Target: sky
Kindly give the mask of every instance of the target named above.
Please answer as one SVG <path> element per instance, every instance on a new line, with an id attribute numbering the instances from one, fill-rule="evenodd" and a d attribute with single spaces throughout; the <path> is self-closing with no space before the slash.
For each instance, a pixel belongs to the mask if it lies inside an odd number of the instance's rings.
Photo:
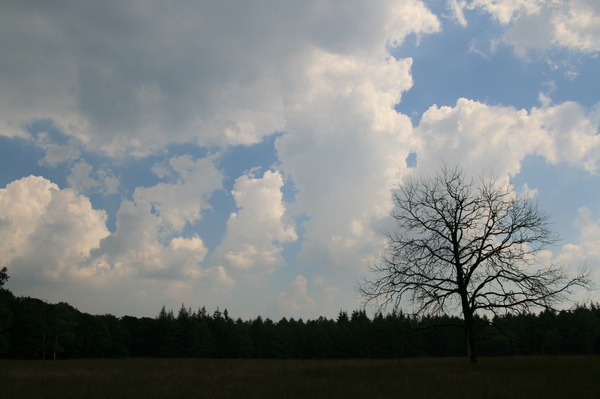
<path id="1" fill-rule="evenodd" d="M 393 228 L 391 194 L 406 178 L 436 173 L 442 164 L 459 165 L 467 175 L 493 174 L 516 183 L 517 190 L 526 190 L 550 216 L 551 226 L 562 240 L 542 254 L 543 260 L 562 263 L 573 270 L 587 263 L 600 287 L 600 2 L 593 0 L 221 0 L 181 1 L 1 0 L 0 11 L 0 267 L 7 267 L 10 278 L 4 287 L 19 295 L 66 303 L 91 314 L 156 316 L 161 308 L 227 309 L 232 317 L 314 318 L 362 308 L 363 304 L 355 289 L 384 246 L 383 232 Z M 599 301 L 599 293 L 579 291 L 572 297 L 575 302 Z"/>

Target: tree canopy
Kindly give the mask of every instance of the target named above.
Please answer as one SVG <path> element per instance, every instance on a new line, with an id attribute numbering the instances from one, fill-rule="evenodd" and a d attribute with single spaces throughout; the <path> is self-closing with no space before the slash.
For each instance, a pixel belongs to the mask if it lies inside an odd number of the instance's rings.
<path id="1" fill-rule="evenodd" d="M 359 289 L 368 303 L 374 301 L 381 306 L 400 307 L 403 300 L 409 300 L 417 315 L 438 314 L 459 310 L 463 316 L 467 353 L 472 362 L 476 361 L 473 320 L 476 312 L 499 314 L 528 312 L 536 308 L 550 308 L 566 300 L 574 287 L 590 287 L 589 271 L 582 269 L 572 276 L 565 265 L 541 262 L 539 252 L 558 241 L 558 236 L 549 229 L 549 218 L 527 194 L 517 194 L 512 185 L 493 177 L 467 178 L 461 169 L 444 167 L 436 174 L 420 179 L 410 179 L 394 193 L 395 208 L 392 214 L 398 229 L 387 233 L 387 245 L 379 261 L 371 267 L 374 277 L 363 282 Z"/>
<path id="2" fill-rule="evenodd" d="M 9 277 L 7 271 L 7 269 L 8 268 L 4 267 L 0 269 L 0 288 L 2 288 Z"/>

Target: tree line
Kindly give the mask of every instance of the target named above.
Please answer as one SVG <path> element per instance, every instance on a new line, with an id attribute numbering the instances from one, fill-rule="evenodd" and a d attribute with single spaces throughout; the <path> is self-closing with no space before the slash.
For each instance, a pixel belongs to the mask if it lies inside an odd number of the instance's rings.
<path id="1" fill-rule="evenodd" d="M 399 312 L 370 316 L 363 310 L 341 311 L 335 319 L 322 317 L 312 320 L 283 318 L 278 321 L 260 317 L 250 320 L 232 319 L 226 310 L 209 313 L 204 307 L 194 310 L 183 305 L 176 313 L 163 307 L 155 318 L 87 314 L 64 302 L 53 304 L 32 297 L 16 297 L 8 290 L 0 288 L 0 357 L 14 359 L 62 359 L 85 358 L 164 357 L 221 358 L 292 358 L 299 359 L 354 358 L 388 358 L 454 356 L 464 356 L 464 332 L 461 327 L 464 320 L 457 316 L 412 316 Z M 476 317 L 474 326 L 480 339 L 476 342 L 478 353 L 483 356 L 558 354 L 600 354 L 600 307 L 597 303 L 568 310 L 500 316 L 494 318 Z"/>

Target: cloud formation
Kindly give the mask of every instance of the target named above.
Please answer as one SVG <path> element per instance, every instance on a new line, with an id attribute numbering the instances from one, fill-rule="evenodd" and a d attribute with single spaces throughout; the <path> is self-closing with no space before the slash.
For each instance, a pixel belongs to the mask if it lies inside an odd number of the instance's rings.
<path id="1" fill-rule="evenodd" d="M 600 221 L 595 221 L 592 216 L 592 212 L 587 207 L 583 207 L 578 210 L 578 215 L 574 222 L 574 226 L 580 230 L 580 239 L 578 244 L 570 243 L 562 247 L 562 252 L 558 257 L 559 260 L 566 263 L 581 262 L 585 262 L 592 265 L 597 265 L 598 260 L 600 260 Z M 599 272 L 596 266 L 594 271 Z"/>
<path id="2" fill-rule="evenodd" d="M 391 193 L 406 176 L 431 173 L 443 162 L 462 165 L 467 173 L 478 175 L 485 169 L 506 178 L 519 175 L 527 157 L 537 156 L 549 165 L 568 165 L 594 175 L 600 166 L 600 103 L 590 109 L 567 97 L 555 102 L 546 93 L 524 108 L 475 100 L 450 93 L 444 106 L 427 103 L 420 119 L 397 112 L 413 91 L 431 84 L 426 74 L 413 76 L 413 68 L 426 68 L 414 54 L 427 53 L 426 40 L 443 40 L 447 25 L 419 0 L 351 0 L 174 2 L 136 1 L 127 2 L 51 1 L 35 4 L 9 0 L 0 4 L 0 93 L 0 139 L 34 143 L 39 153 L 31 163 L 49 175 L 12 178 L 0 194 L 0 250 L 19 288 L 29 285 L 26 276 L 58 284 L 42 292 L 55 299 L 60 291 L 77 290 L 87 305 L 103 312 L 125 309 L 159 309 L 163 304 L 223 306 L 234 302 L 252 317 L 265 308 L 277 315 L 338 312 L 341 306 L 358 307 L 352 287 L 382 248 L 382 232 L 394 224 L 388 215 L 392 206 Z M 451 0 L 446 3 L 458 23 L 466 26 L 475 18 L 495 21 L 496 41 L 511 45 L 519 56 L 562 50 L 592 58 L 600 49 L 600 10 L 594 0 Z M 592 252 L 594 224 L 585 210 L 596 212 L 590 204 L 579 214 L 586 239 L 563 250 L 574 260 Z M 457 69 L 504 67 L 508 61 L 497 59 L 499 52 L 486 55 L 488 64 L 473 64 L 464 42 L 465 55 L 456 49 Z M 263 146 L 271 152 L 262 159 L 245 160 L 246 151 Z M 33 127 L 41 120 L 53 128 L 39 133 Z M 527 183 L 533 193 L 539 191 L 534 181 Z M 520 68 L 527 62 L 511 57 Z"/>
<path id="3" fill-rule="evenodd" d="M 186 277 L 197 277 L 202 274 L 199 263 L 203 261 L 207 251 L 200 237 L 196 235 L 188 238 L 177 236 L 187 224 L 194 224 L 201 219 L 202 211 L 210 206 L 208 201 L 213 192 L 221 188 L 222 176 L 215 166 L 213 157 L 195 159 L 186 155 L 169 159 L 167 164 L 159 165 L 161 176 L 170 178 L 171 182 L 162 182 L 148 188 L 140 187 L 135 190 L 132 201 L 127 200 L 123 201 L 117 214 L 116 231 L 102 241 L 100 246 L 93 254 L 95 264 L 110 269 L 122 269 L 132 273 L 163 278 L 180 279 Z M 171 238 L 170 244 L 164 243 Z"/>
<path id="4" fill-rule="evenodd" d="M 471 100 L 459 99 L 454 107 L 441 107 L 433 106 L 424 113 L 419 125 L 415 132 L 421 141 L 418 157 L 419 168 L 423 167 L 425 171 L 432 170 L 442 160 L 451 165 L 456 164 L 465 165 L 469 173 L 476 175 L 486 169 L 500 175 L 514 176 L 519 173 L 523 159 L 528 155 L 536 154 L 545 157 L 550 164 L 570 163 L 594 173 L 600 168 L 600 136 L 598 136 L 598 125 L 594 120 L 594 114 L 586 111 L 576 103 L 567 102 L 553 106 L 535 107 L 528 111 L 502 106 L 491 106 Z"/>
<path id="5" fill-rule="evenodd" d="M 458 23 L 464 26 L 468 23 L 464 15 L 464 9 L 471 10 L 475 9 L 487 12 L 500 24 L 509 26 L 500 40 L 514 47 L 516 54 L 526 57 L 530 51 L 544 51 L 554 47 L 585 53 L 595 53 L 600 51 L 600 6 L 596 0 L 477 0 L 463 1 L 449 0 L 448 5 Z"/>
<path id="6" fill-rule="evenodd" d="M 105 312 L 109 309 L 119 314 L 143 303 L 159 307 L 167 298 L 186 298 L 193 303 L 198 288 L 214 294 L 217 307 L 219 298 L 236 285 L 223 267 L 204 265 L 208 251 L 198 234 L 180 235 L 186 223 L 193 224 L 200 220 L 202 210 L 208 207 L 208 199 L 213 192 L 221 187 L 221 175 L 214 165 L 212 157 L 197 159 L 183 156 L 172 158 L 164 165 L 170 181 L 136 191 L 133 200 L 123 201 L 117 214 L 116 231 L 112 234 L 107 228 L 107 215 L 105 211 L 93 209 L 89 198 L 79 194 L 71 188 L 61 189 L 55 184 L 41 177 L 30 176 L 13 182 L 0 191 L 0 251 L 3 255 L 0 265 L 10 268 L 12 282 L 23 289 L 33 289 L 46 299 L 63 300 L 63 294 L 79 292 L 81 302 L 93 311 Z"/>
<path id="7" fill-rule="evenodd" d="M 307 279 L 301 275 L 297 275 L 295 279 L 290 283 L 288 291 L 280 293 L 276 301 L 277 308 L 283 314 L 291 315 L 292 317 L 295 315 L 301 315 L 307 311 L 312 311 L 317 305 L 316 301 L 308 295 L 307 284 Z"/>
<path id="8" fill-rule="evenodd" d="M 194 159 L 188 155 L 170 158 L 167 163 L 155 166 L 154 171 L 161 177 L 168 178 L 171 182 L 163 182 L 151 187 L 137 187 L 133 195 L 134 201 L 138 203 L 147 203 L 152 206 L 154 212 L 160 219 L 161 227 L 170 231 L 181 231 L 187 223 L 193 224 L 200 220 L 202 210 L 210 207 L 208 201 L 213 192 L 222 188 L 222 173 L 214 166 L 215 157 L 211 156 L 204 158 Z"/>
<path id="9" fill-rule="evenodd" d="M 399 181 L 406 169 L 405 159 L 416 145 L 412 137 L 412 125 L 410 119 L 394 110 L 394 105 L 400 101 L 401 94 L 412 86 L 411 59 L 397 60 L 392 57 L 367 61 L 321 53 L 303 84 L 304 90 L 298 92 L 297 100 L 288 106 L 287 124 L 289 134 L 279 137 L 276 144 L 281 169 L 293 180 L 298 191 L 294 212 L 305 214 L 310 220 L 304 223 L 305 231 L 303 249 L 300 256 L 318 260 L 324 264 L 356 268 L 379 242 L 373 233 L 373 228 L 390 206 L 389 189 Z"/>
<path id="10" fill-rule="evenodd" d="M 4 2 L 0 14 L 0 45 L 4 51 L 0 66 L 4 73 L 0 91 L 7 94 L 0 101 L 1 135 L 25 135 L 21 127 L 36 119 L 51 117 L 56 126 L 88 148 L 115 154 L 126 152 L 143 156 L 170 142 L 193 142 L 199 145 L 216 146 L 257 143 L 264 137 L 284 128 L 285 108 L 295 95 L 288 89 L 298 87 L 307 72 L 320 66 L 313 64 L 329 59 L 312 57 L 313 53 L 337 54 L 342 58 L 358 54 L 374 57 L 386 57 L 386 46 L 401 43 L 409 33 L 430 33 L 439 29 L 438 19 L 418 0 L 379 0 L 366 3 L 356 0 L 346 2 L 342 8 L 329 1 L 282 2 L 265 0 L 258 2 L 173 2 L 167 3 L 133 1 L 126 6 L 120 3 L 101 4 L 91 1 L 63 4 L 48 2 L 43 5 L 26 7 L 17 2 Z"/>
<path id="11" fill-rule="evenodd" d="M 266 171 L 262 177 L 258 178 L 251 172 L 238 178 L 235 183 L 232 193 L 239 211 L 231 214 L 227 224 L 227 234 L 213 256 L 215 262 L 225 265 L 234 271 L 242 271 L 251 272 L 262 271 L 271 272 L 281 267 L 284 261 L 281 254 L 283 243 L 294 241 L 298 238 L 291 220 L 285 213 L 285 206 L 282 201 L 282 192 L 283 180 L 279 172 Z"/>
<path id="12" fill-rule="evenodd" d="M 60 190 L 57 185 L 41 177 L 29 176 L 13 182 L 0 190 L 0 253 L 2 253 L 1 266 L 8 266 L 15 278 L 22 281 L 29 279 L 36 280 L 40 279 L 59 280 L 69 274 L 86 273 L 79 268 L 93 249 L 98 247 L 101 240 L 109 234 L 106 224 L 107 215 L 105 211 L 93 209 L 89 199 L 70 189 Z"/>
<path id="13" fill-rule="evenodd" d="M 120 184 L 119 178 L 114 176 L 112 172 L 102 169 L 94 171 L 92 166 L 82 159 L 81 161 L 76 162 L 71 169 L 71 175 L 67 177 L 67 181 L 70 187 L 82 193 L 88 194 L 94 192 L 99 192 L 105 195 L 117 194 Z"/>

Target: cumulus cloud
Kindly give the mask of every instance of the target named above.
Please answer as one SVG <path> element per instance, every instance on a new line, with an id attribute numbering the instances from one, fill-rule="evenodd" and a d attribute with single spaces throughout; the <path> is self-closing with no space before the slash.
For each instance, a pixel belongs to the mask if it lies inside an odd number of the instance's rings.
<path id="1" fill-rule="evenodd" d="M 467 7 L 471 9 L 478 8 L 485 10 L 489 13 L 502 24 L 507 24 L 514 20 L 519 18 L 524 15 L 533 14 L 540 12 L 541 8 L 545 2 L 544 0 L 473 0 L 468 3 L 462 3 L 462 8 Z"/>
<path id="2" fill-rule="evenodd" d="M 98 247 L 92 250 L 85 264 L 88 269 L 98 271 L 91 284 L 90 293 L 108 308 L 114 307 L 116 302 L 106 300 L 106 294 L 99 291 L 103 287 L 110 287 L 116 298 L 122 298 L 123 304 L 114 313 L 121 314 L 127 309 L 148 308 L 153 305 L 158 310 L 162 305 L 179 306 L 182 301 L 195 304 L 201 301 L 208 306 L 217 306 L 225 300 L 236 285 L 235 281 L 222 266 L 206 265 L 207 248 L 199 234 L 181 235 L 181 230 L 187 222 L 193 223 L 199 220 L 202 209 L 206 209 L 208 196 L 217 173 L 211 177 L 205 175 L 215 173 L 214 164 L 185 157 L 183 159 L 173 158 L 169 164 L 175 181 L 171 183 L 162 183 L 153 187 L 170 188 L 175 195 L 162 202 L 152 202 L 143 195 L 135 196 L 133 201 L 123 201 L 117 214 L 116 231 L 101 240 Z M 179 203 L 173 199 L 178 194 L 198 195 L 192 199 L 183 198 L 183 209 L 178 209 Z M 205 182 L 194 191 L 185 185 Z M 148 194 L 148 198 L 157 199 Z M 93 304 L 94 309 L 100 305 Z"/>
<path id="3" fill-rule="evenodd" d="M 183 300 L 193 303 L 198 303 L 198 290 L 211 295 L 202 299 L 207 305 L 218 306 L 235 283 L 222 267 L 201 267 L 208 251 L 199 236 L 176 236 L 162 243 L 157 240 L 160 218 L 152 213 L 148 202 L 137 205 L 130 201 L 124 202 L 118 215 L 117 232 L 111 234 L 106 226 L 107 215 L 104 211 L 93 209 L 89 199 L 69 188 L 60 190 L 57 185 L 41 177 L 31 176 L 12 182 L 0 190 L 0 266 L 10 269 L 10 288 L 51 301 L 67 301 L 88 311 L 102 313 L 110 312 L 119 315 L 146 309 L 158 309 L 167 301 L 175 305 Z"/>
<path id="4" fill-rule="evenodd" d="M 190 156 L 173 157 L 161 169 L 168 173 L 172 182 L 159 184 L 146 188 L 137 188 L 133 196 L 133 201 L 124 200 L 117 214 L 116 229 L 114 233 L 102 240 L 100 247 L 92 253 L 96 265 L 109 269 L 122 270 L 126 273 L 145 275 L 149 277 L 174 279 L 202 277 L 206 272 L 199 265 L 205 258 L 207 251 L 201 238 L 196 235 L 190 238 L 175 235 L 181 232 L 187 223 L 193 224 L 200 220 L 202 211 L 210 206 L 208 200 L 214 191 L 221 188 L 222 176 L 213 163 L 214 157 L 194 159 Z M 222 282 L 230 285 L 228 278 L 224 275 Z M 170 243 L 166 246 L 165 241 L 170 239 Z"/>
<path id="5" fill-rule="evenodd" d="M 588 112 L 578 104 L 573 102 L 566 102 L 557 106 L 531 109 L 531 117 L 546 133 L 549 139 L 539 145 L 538 153 L 546 157 L 548 161 L 554 164 L 561 162 L 570 163 L 591 172 L 597 172 L 600 167 L 600 137 L 598 133 L 598 124 L 594 119 L 594 114 Z"/>
<path id="6" fill-rule="evenodd" d="M 4 2 L 0 14 L 0 44 L 4 54 L 0 66 L 5 74 L 0 89 L 4 94 L 0 100 L 1 134 L 14 136 L 22 126 L 32 120 L 50 117 L 64 133 L 79 140 L 86 148 L 102 150 L 112 154 L 126 151 L 142 156 L 170 142 L 194 142 L 201 145 L 251 144 L 274 132 L 284 129 L 285 108 L 290 87 L 296 87 L 311 64 L 309 55 L 317 49 L 330 54 L 358 54 L 386 57 L 386 46 L 400 44 L 409 33 L 426 34 L 440 29 L 438 19 L 418 0 L 348 1 L 342 6 L 334 2 L 318 0 L 296 3 L 265 0 L 260 2 L 193 2 L 162 4 L 135 1 L 128 4 L 85 1 L 58 6 L 52 2 L 26 6 L 18 2 Z"/>
<path id="7" fill-rule="evenodd" d="M 587 207 L 583 207 L 578 210 L 578 215 L 573 223 L 580 231 L 580 237 L 579 244 L 569 243 L 562 247 L 562 251 L 558 258 L 560 261 L 571 264 L 575 263 L 580 264 L 586 262 L 590 262 L 590 266 L 595 266 L 596 270 L 600 262 L 600 220 L 596 221 L 592 218 L 592 213 Z"/>
<path id="8" fill-rule="evenodd" d="M 307 284 L 307 279 L 301 275 L 297 275 L 293 282 L 289 286 L 289 290 L 286 292 L 282 292 L 277 296 L 276 305 L 279 311 L 283 314 L 289 315 L 300 314 L 305 314 L 315 309 L 317 305 L 316 301 L 308 295 Z"/>
<path id="9" fill-rule="evenodd" d="M 12 182 L 0 191 L 0 252 L 2 256 L 0 264 L 10 268 L 16 279 L 39 279 L 60 280 L 65 274 L 80 273 L 79 266 L 89 257 L 90 251 L 99 246 L 101 240 L 109 234 L 106 224 L 107 214 L 103 211 L 93 209 L 89 199 L 70 189 L 60 190 L 57 185 L 41 177 L 31 176 Z"/>
<path id="10" fill-rule="evenodd" d="M 569 5 L 569 8 L 562 14 L 553 15 L 554 33 L 553 42 L 558 45 L 579 50 L 583 52 L 596 52 L 600 51 L 600 6 L 598 2 L 593 0 L 572 0 Z"/>
<path id="11" fill-rule="evenodd" d="M 85 161 L 81 160 L 73 165 L 71 169 L 71 175 L 67 177 L 67 181 L 70 187 L 82 193 L 87 193 L 99 192 L 105 195 L 117 194 L 120 184 L 119 178 L 114 176 L 112 172 L 102 169 L 94 172 L 93 167 Z"/>
<path id="12" fill-rule="evenodd" d="M 79 149 L 71 145 L 61 146 L 53 144 L 49 144 L 46 149 L 46 154 L 44 158 L 39 163 L 46 164 L 51 166 L 55 166 L 61 163 L 70 161 L 78 159 L 80 157 L 80 153 Z"/>
<path id="13" fill-rule="evenodd" d="M 298 190 L 294 212 L 305 214 L 310 219 L 304 223 L 305 230 L 303 247 L 299 257 L 315 260 L 322 265 L 359 268 L 378 245 L 379 237 L 373 231 L 382 215 L 386 214 L 391 205 L 389 191 L 400 179 L 406 169 L 406 158 L 416 145 L 412 137 L 412 125 L 409 118 L 396 112 L 393 107 L 400 101 L 402 92 L 413 86 L 410 70 L 411 59 L 396 60 L 392 56 L 385 59 L 353 59 L 320 52 L 314 55 L 316 60 L 304 79 L 302 91 L 298 91 L 294 103 L 289 103 L 286 120 L 289 134 L 277 138 L 276 146 L 281 168 L 294 182 Z"/>
<path id="14" fill-rule="evenodd" d="M 572 101 L 554 105 L 549 97 L 541 97 L 541 107 L 522 110 L 461 99 L 452 107 L 431 106 L 417 126 L 393 109 L 412 86 L 412 60 L 391 57 L 389 48 L 401 44 L 408 34 L 424 35 L 440 31 L 440 22 L 420 0 L 329 1 L 181 2 L 171 4 L 137 1 L 124 4 L 84 0 L 64 5 L 51 1 L 33 5 L 9 0 L 0 4 L 0 68 L 3 72 L 0 89 L 0 135 L 25 136 L 31 121 L 48 117 L 66 137 L 56 143 L 50 135 L 32 138 L 45 152 L 42 165 L 70 167 L 69 188 L 62 190 L 42 178 L 14 181 L 1 193 L 0 220 L 3 260 L 16 267 L 40 268 L 45 279 L 78 278 L 84 288 L 103 287 L 124 301 L 139 302 L 173 298 L 176 306 L 207 291 L 216 306 L 243 281 L 284 270 L 283 245 L 297 241 L 302 232 L 302 245 L 294 281 L 288 286 L 273 288 L 272 297 L 278 310 L 307 311 L 345 296 L 352 297 L 356 276 L 380 249 L 392 202 L 390 192 L 410 173 L 427 173 L 438 168 L 440 160 L 461 164 L 469 173 L 478 174 L 485 168 L 505 177 L 517 174 L 526 155 L 538 154 L 551 163 L 569 163 L 596 173 L 600 164 L 599 107 L 590 112 Z M 197 158 L 187 155 L 173 157 L 151 168 L 162 182 L 149 187 L 139 185 L 120 205 L 113 234 L 106 229 L 106 214 L 93 209 L 85 193 L 117 194 L 121 180 L 104 165 L 89 165 L 91 153 L 140 156 L 160 153 L 169 143 L 186 143 L 225 153 L 228 146 L 256 144 L 275 132 L 283 133 L 274 141 L 278 162 L 260 177 L 254 170 L 236 178 L 232 194 L 238 209 L 229 216 L 225 238 L 212 254 L 192 227 L 200 222 L 214 192 L 223 188 L 224 172 L 215 167 L 219 155 Z M 598 5 L 592 0 L 546 1 L 536 0 L 452 0 L 448 3 L 458 23 L 468 24 L 468 9 L 483 10 L 507 28 L 502 39 L 522 55 L 534 49 L 563 48 L 589 53 L 598 52 Z M 283 202 L 284 180 L 292 182 L 296 190 L 294 203 Z M 406 157 L 417 153 L 416 168 L 407 168 Z M 43 252 L 48 247 L 50 262 L 42 268 Z M 306 275 L 313 284 L 309 296 Z"/>
<path id="15" fill-rule="evenodd" d="M 282 163 L 260 177 L 249 174 L 236 179 L 233 195 L 239 208 L 228 222 L 227 236 L 212 258 L 217 266 L 205 266 L 207 251 L 200 236 L 183 235 L 185 227 L 198 223 L 212 193 L 222 187 L 223 176 L 214 166 L 215 158 L 175 157 L 152 168 L 163 182 L 151 187 L 137 187 L 132 197 L 123 201 L 117 214 L 116 231 L 102 239 L 86 267 L 105 276 L 118 276 L 131 283 L 133 276 L 142 276 L 147 281 L 170 281 L 169 292 L 189 292 L 199 285 L 186 285 L 181 279 L 212 281 L 219 287 L 231 287 L 236 283 L 227 273 L 259 269 L 270 272 L 282 266 L 282 244 L 298 239 L 290 216 L 304 213 L 312 219 L 305 225 L 307 242 L 303 251 L 310 259 L 324 243 L 326 259 L 334 259 L 336 265 L 360 262 L 375 241 L 372 226 L 387 209 L 390 182 L 399 179 L 405 167 L 404 160 L 412 144 L 410 119 L 393 111 L 403 92 L 412 86 L 410 59 L 391 58 L 388 48 L 401 44 L 408 34 L 424 35 L 439 31 L 440 23 L 421 0 L 332 1 L 182 2 L 165 5 L 152 2 L 104 3 L 85 0 L 68 4 L 3 2 L 0 8 L 1 90 L 0 103 L 0 135 L 27 135 L 25 126 L 36 120 L 48 117 L 71 145 L 45 140 L 45 165 L 74 162 L 68 183 L 81 193 L 116 192 L 120 181 L 110 172 L 79 158 L 82 153 L 99 152 L 110 156 L 154 154 L 172 142 L 217 148 L 256 143 L 275 132 L 287 132 L 276 144 Z M 282 201 L 283 176 L 294 180 L 300 194 L 293 210 Z M 143 298 L 152 286 L 133 284 L 137 298 Z"/>
<path id="16" fill-rule="evenodd" d="M 294 241 L 298 238 L 292 222 L 285 213 L 285 206 L 282 200 L 282 192 L 283 180 L 279 172 L 267 171 L 259 178 L 250 173 L 242 176 L 236 180 L 232 194 L 239 209 L 236 213 L 232 213 L 227 223 L 227 234 L 213 257 L 216 263 L 221 262 L 233 270 L 244 271 L 273 271 L 280 267 L 284 261 L 281 255 L 283 243 Z"/>
<path id="17" fill-rule="evenodd" d="M 418 152 L 419 169 L 432 170 L 442 160 L 450 164 L 461 164 L 470 174 L 479 175 L 483 169 L 491 170 L 497 175 L 514 176 L 519 173 L 522 161 L 528 154 L 537 154 L 543 156 L 551 163 L 569 163 L 583 168 L 591 172 L 597 171 L 600 166 L 600 136 L 598 136 L 598 125 L 590 118 L 594 116 L 575 103 L 567 102 L 555 106 L 535 107 L 529 112 L 525 110 L 517 110 L 512 107 L 492 106 L 466 99 L 459 99 L 454 107 L 441 107 L 433 106 L 424 113 L 416 132 L 422 143 Z"/>
<path id="18" fill-rule="evenodd" d="M 222 188 L 222 173 L 215 167 L 215 156 L 195 159 L 188 155 L 171 158 L 167 163 L 157 165 L 154 169 L 158 176 L 169 178 L 170 182 L 163 182 L 151 187 L 140 187 L 135 190 L 133 197 L 136 203 L 149 203 L 160 220 L 162 227 L 170 231 L 181 231 L 187 223 L 192 224 L 200 220 L 202 210 L 210 207 L 208 200 L 214 191 Z"/>
<path id="19" fill-rule="evenodd" d="M 592 213 L 587 207 L 582 207 L 578 210 L 578 214 L 573 223 L 580 233 L 578 242 L 572 242 L 564 245 L 555 260 L 574 269 L 584 266 L 588 268 L 593 273 L 592 278 L 596 277 L 600 269 L 600 220 L 594 220 Z M 590 292 L 582 291 L 575 293 L 575 299 L 580 302 L 587 302 L 596 300 L 597 296 L 594 292 Z"/>
<path id="20" fill-rule="evenodd" d="M 595 53 L 600 51 L 600 7 L 598 2 L 594 0 L 473 0 L 459 3 L 453 0 L 448 3 L 455 12 L 455 17 L 460 24 L 467 24 L 462 13 L 464 9 L 478 9 L 487 12 L 501 24 L 509 26 L 502 38 L 504 42 L 514 47 L 516 53 L 525 58 L 530 51 L 546 50 L 553 47 L 564 48 L 585 53 Z"/>

